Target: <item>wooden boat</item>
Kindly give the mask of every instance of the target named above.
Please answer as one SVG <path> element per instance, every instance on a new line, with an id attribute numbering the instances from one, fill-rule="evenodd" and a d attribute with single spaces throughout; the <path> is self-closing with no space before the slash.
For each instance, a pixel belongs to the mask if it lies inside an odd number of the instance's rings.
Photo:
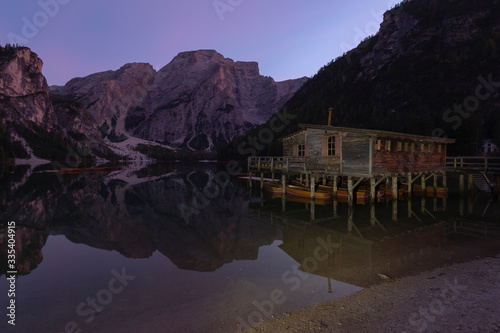
<path id="1" fill-rule="evenodd" d="M 64 168 L 57 170 L 47 170 L 37 171 L 37 173 L 51 173 L 70 174 L 91 173 L 107 172 L 118 171 L 122 169 L 121 167 L 100 167 L 98 168 Z"/>
<path id="2" fill-rule="evenodd" d="M 266 190 L 266 191 L 274 194 L 278 194 L 283 193 L 283 187 L 281 183 L 266 181 L 264 183 L 264 190 Z"/>
<path id="3" fill-rule="evenodd" d="M 393 197 L 392 192 L 392 188 L 390 187 L 385 187 L 384 191 L 384 197 L 387 199 L 392 199 Z M 406 194 L 407 194 L 407 188 L 403 187 L 399 187 L 398 190 L 398 198 L 400 199 L 404 199 Z"/>
<path id="4" fill-rule="evenodd" d="M 436 196 L 440 198 L 444 198 L 448 196 L 448 188 L 438 187 L 437 190 Z"/>
<path id="5" fill-rule="evenodd" d="M 356 192 L 356 202 L 360 204 L 363 204 L 369 201 L 370 197 L 370 192 L 368 189 L 361 187 L 363 188 L 359 188 Z"/>
<path id="6" fill-rule="evenodd" d="M 422 186 L 417 184 L 414 184 L 412 187 L 412 191 L 414 195 L 421 196 L 423 195 Z"/>
<path id="7" fill-rule="evenodd" d="M 311 192 L 310 188 L 289 184 L 288 184 L 286 188 L 286 192 L 291 195 L 301 197 L 307 198 L 311 198 Z M 318 191 L 315 191 L 315 198 L 319 199 L 323 199 L 327 200 L 331 199 L 331 193 L 320 190 L 316 190 Z"/>
<path id="8" fill-rule="evenodd" d="M 347 188 L 341 187 L 339 189 L 338 187 L 337 195 L 337 199 L 341 199 L 346 198 L 348 199 L 348 192 Z"/>

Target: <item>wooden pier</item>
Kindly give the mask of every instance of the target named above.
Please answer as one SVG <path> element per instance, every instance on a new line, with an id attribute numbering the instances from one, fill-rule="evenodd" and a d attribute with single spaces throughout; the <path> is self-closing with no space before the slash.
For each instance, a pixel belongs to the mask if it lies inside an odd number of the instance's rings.
<path id="1" fill-rule="evenodd" d="M 385 194 L 397 199 L 403 192 L 411 197 L 414 193 L 432 195 L 445 195 L 447 191 L 447 172 L 459 173 L 460 192 L 465 194 L 465 175 L 471 192 L 475 186 L 484 191 L 498 192 L 500 169 L 500 158 L 484 157 L 446 157 L 447 145 L 455 141 L 451 139 L 437 138 L 382 131 L 368 130 L 318 125 L 301 125 L 301 130 L 282 139 L 284 156 L 278 157 L 249 157 L 248 162 L 248 171 L 251 179 L 260 176 L 262 188 L 264 184 L 264 174 L 268 174 L 274 180 L 277 175 L 281 175 L 281 183 L 285 185 L 287 180 L 295 179 L 309 189 L 312 200 L 319 184 L 331 190 L 334 197 L 345 193 L 349 203 L 353 203 L 357 194 L 369 193 L 370 201 L 375 201 L 378 193 L 382 187 Z M 497 179 L 491 180 L 488 176 L 495 175 Z M 282 192 L 286 194 L 286 185 Z"/>

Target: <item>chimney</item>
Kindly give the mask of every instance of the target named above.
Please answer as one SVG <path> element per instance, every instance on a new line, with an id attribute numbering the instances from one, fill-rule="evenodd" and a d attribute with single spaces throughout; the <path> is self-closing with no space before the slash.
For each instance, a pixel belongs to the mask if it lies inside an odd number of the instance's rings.
<path id="1" fill-rule="evenodd" d="M 331 126 L 332 115 L 333 109 L 331 106 L 329 109 L 328 124 L 328 126 Z"/>

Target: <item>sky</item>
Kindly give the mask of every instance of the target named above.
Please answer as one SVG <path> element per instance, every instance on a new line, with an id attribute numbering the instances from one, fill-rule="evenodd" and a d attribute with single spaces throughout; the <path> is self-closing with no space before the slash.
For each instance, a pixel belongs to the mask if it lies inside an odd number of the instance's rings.
<path id="1" fill-rule="evenodd" d="M 211 48 L 234 61 L 258 61 L 261 75 L 270 76 L 279 81 L 306 76 L 311 77 L 322 67 L 338 56 L 353 48 L 365 37 L 376 33 L 382 20 L 382 14 L 400 0 L 181 0 L 2 0 L 0 4 L 0 44 L 15 43 L 31 48 L 44 61 L 43 72 L 50 85 L 63 85 L 70 79 L 108 70 L 115 70 L 130 62 L 148 62 L 158 71 L 180 52 Z"/>

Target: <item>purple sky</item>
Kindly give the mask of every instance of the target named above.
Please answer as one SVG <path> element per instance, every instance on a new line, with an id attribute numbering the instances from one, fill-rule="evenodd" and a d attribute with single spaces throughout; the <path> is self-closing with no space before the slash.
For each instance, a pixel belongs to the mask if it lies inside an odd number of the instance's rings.
<path id="1" fill-rule="evenodd" d="M 314 1 L 294 0 L 183 0 L 3 0 L 0 5 L 0 44 L 15 42 L 29 47 L 41 57 L 44 62 L 43 72 L 50 85 L 60 85 L 75 77 L 84 76 L 100 71 L 115 70 L 130 62 L 148 62 L 158 70 L 172 60 L 179 52 L 203 49 L 215 49 L 223 55 L 236 61 L 258 61 L 262 75 L 271 76 L 277 81 L 313 75 L 331 60 L 357 45 L 362 38 L 377 31 L 384 11 L 393 6 L 398 0 L 320 0 Z"/>

